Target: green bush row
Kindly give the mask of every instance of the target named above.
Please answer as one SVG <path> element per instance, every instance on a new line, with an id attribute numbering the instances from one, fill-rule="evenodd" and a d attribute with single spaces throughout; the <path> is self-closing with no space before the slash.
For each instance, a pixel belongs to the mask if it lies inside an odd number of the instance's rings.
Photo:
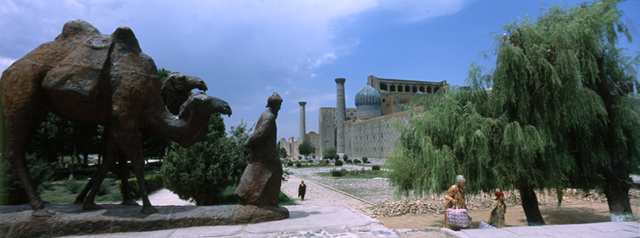
<path id="1" fill-rule="evenodd" d="M 149 175 L 145 177 L 147 192 L 148 194 L 152 192 L 160 189 L 164 187 L 161 173 L 159 173 L 155 174 Z M 142 197 L 141 196 L 138 183 L 136 178 L 132 178 L 128 180 L 130 186 L 131 192 L 132 197 L 135 199 Z M 120 189 L 122 189 L 122 184 L 120 184 Z"/>

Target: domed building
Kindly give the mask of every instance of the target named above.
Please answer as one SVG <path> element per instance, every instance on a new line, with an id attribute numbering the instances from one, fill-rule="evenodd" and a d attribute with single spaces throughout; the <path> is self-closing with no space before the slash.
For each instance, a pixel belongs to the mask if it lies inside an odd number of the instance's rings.
<path id="1" fill-rule="evenodd" d="M 449 86 L 446 81 L 434 82 L 411 80 L 390 79 L 380 78 L 370 75 L 367 79 L 367 84 L 355 95 L 355 102 L 356 108 L 345 108 L 344 78 L 335 79 L 337 90 L 336 107 L 319 107 L 319 122 L 318 133 L 308 133 L 295 142 L 292 137 L 287 141 L 283 137 L 280 141 L 281 146 L 286 149 L 293 158 L 297 158 L 297 146 L 301 140 L 309 140 L 316 149 L 315 157 L 321 157 L 325 149 L 335 147 L 340 154 L 346 154 L 350 157 L 386 158 L 391 155 L 396 142 L 400 135 L 391 124 L 392 120 L 405 123 L 409 123 L 409 112 L 402 106 L 409 104 L 414 97 L 421 96 L 435 96 L 440 90 L 449 91 Z M 301 109 L 301 133 L 304 122 L 303 109 Z"/>
<path id="2" fill-rule="evenodd" d="M 382 101 L 380 93 L 372 87 L 367 85 L 359 91 L 356 95 L 355 99 L 356 111 L 356 117 L 359 119 L 366 119 L 379 117 L 381 114 L 381 107 Z"/>

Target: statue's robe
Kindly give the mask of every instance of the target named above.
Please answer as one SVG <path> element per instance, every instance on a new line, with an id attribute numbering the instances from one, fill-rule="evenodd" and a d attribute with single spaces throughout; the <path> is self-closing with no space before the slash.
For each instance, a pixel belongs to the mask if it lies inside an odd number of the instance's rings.
<path id="1" fill-rule="evenodd" d="M 252 158 L 250 163 L 244 171 L 239 185 L 236 191 L 243 205 L 268 206 L 277 206 L 283 172 L 282 165 L 279 159 L 276 146 L 277 140 L 277 135 L 276 116 L 268 108 L 259 118 L 253 134 L 247 141 L 244 146 L 252 149 Z"/>

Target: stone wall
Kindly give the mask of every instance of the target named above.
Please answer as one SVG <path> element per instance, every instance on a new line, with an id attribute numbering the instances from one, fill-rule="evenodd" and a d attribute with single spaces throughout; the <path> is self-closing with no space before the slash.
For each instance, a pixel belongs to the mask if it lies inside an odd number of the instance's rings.
<path id="1" fill-rule="evenodd" d="M 317 157 L 321 157 L 324 150 L 333 147 L 337 147 L 336 134 L 336 129 L 337 125 L 336 118 L 336 108 L 332 107 L 320 107 L 319 110 L 319 137 L 318 146 L 314 145 L 316 148 L 317 153 Z M 346 115 L 347 121 L 352 121 L 356 120 L 356 108 L 346 108 Z"/>
<path id="2" fill-rule="evenodd" d="M 396 122 L 404 124 L 409 123 L 409 116 L 412 111 L 406 111 L 393 114 L 365 120 L 359 120 L 355 122 L 345 122 L 345 136 L 347 143 L 347 149 L 346 154 L 352 157 L 385 158 L 390 156 L 397 140 L 400 136 L 400 132 L 396 130 L 392 123 Z"/>

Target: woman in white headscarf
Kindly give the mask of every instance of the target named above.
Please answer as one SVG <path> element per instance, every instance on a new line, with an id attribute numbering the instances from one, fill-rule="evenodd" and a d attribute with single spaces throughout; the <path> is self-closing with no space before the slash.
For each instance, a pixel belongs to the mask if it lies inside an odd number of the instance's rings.
<path id="1" fill-rule="evenodd" d="M 456 184 L 451 186 L 448 190 L 445 195 L 445 205 L 444 209 L 453 208 L 456 204 L 459 209 L 466 209 L 465 192 L 466 179 L 461 175 L 456 176 Z M 446 212 L 445 215 L 445 228 L 454 229 L 448 225 L 446 219 Z"/>

